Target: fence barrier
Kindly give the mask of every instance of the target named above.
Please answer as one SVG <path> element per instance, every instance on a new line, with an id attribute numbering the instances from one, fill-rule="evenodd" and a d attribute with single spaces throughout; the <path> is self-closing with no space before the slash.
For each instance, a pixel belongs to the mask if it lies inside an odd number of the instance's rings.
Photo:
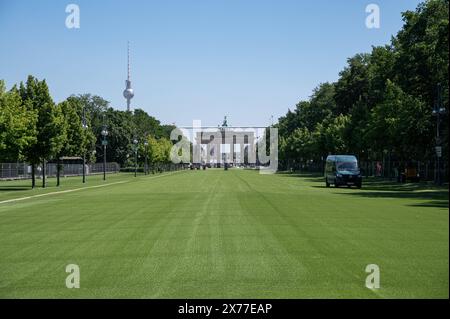
<path id="1" fill-rule="evenodd" d="M 31 179 L 31 165 L 28 163 L 0 163 L 0 179 Z M 62 163 L 61 166 L 60 177 L 71 176 L 81 176 L 83 173 L 83 164 L 74 164 Z M 103 163 L 85 164 L 86 171 L 86 175 L 103 174 Z M 46 163 L 46 177 L 56 177 L 57 173 L 57 163 Z M 106 173 L 116 173 L 120 171 L 120 167 L 118 163 L 110 162 L 106 164 Z M 36 166 L 36 178 L 42 178 L 42 164 Z"/>
<path id="2" fill-rule="evenodd" d="M 399 162 L 390 161 L 363 161 L 359 163 L 363 176 L 368 177 L 380 177 L 394 180 L 398 179 L 400 173 L 398 167 L 402 167 Z M 31 179 L 31 165 L 28 163 L 0 163 L 0 179 Z M 420 180 L 431 181 L 436 179 L 436 162 L 430 161 L 428 162 L 416 162 L 415 165 Z M 283 165 L 285 170 L 293 171 L 317 173 L 323 173 L 323 163 L 312 163 L 307 165 L 291 161 Z M 148 165 L 148 173 L 156 173 L 179 170 L 188 168 L 188 164 L 158 163 Z M 62 163 L 61 166 L 61 177 L 70 176 L 81 176 L 83 169 L 82 164 L 74 164 Z M 106 173 L 129 172 L 134 172 L 136 167 L 127 167 L 121 168 L 119 164 L 115 162 L 108 162 L 106 165 Z M 92 164 L 86 164 L 86 175 L 103 174 L 103 163 L 94 163 Z M 46 176 L 51 177 L 56 177 L 57 171 L 57 163 L 46 163 Z M 448 163 L 443 162 L 441 168 L 441 176 L 443 181 L 449 181 L 449 170 Z M 36 166 L 36 178 L 42 178 L 42 164 Z M 137 168 L 140 173 L 145 172 L 142 166 Z"/>
<path id="3" fill-rule="evenodd" d="M 402 172 L 400 167 L 404 167 L 404 163 L 397 161 L 363 161 L 359 162 L 359 166 L 364 177 L 379 177 L 393 180 L 397 180 Z M 281 170 L 302 172 L 309 173 L 323 173 L 324 169 L 324 163 L 316 162 L 312 162 L 307 164 L 289 160 L 281 163 Z M 415 167 L 419 180 L 426 181 L 432 181 L 436 180 L 437 170 L 435 161 L 415 161 L 413 167 Z M 441 167 L 441 175 L 442 181 L 449 182 L 449 170 L 448 163 L 442 160 Z"/>

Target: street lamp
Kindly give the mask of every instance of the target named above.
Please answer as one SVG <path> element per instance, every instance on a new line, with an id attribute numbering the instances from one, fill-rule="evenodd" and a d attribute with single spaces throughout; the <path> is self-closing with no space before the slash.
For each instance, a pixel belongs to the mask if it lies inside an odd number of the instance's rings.
<path id="1" fill-rule="evenodd" d="M 138 141 L 135 137 L 133 141 L 134 146 L 135 158 L 135 173 L 134 175 L 136 178 L 137 174 L 137 159 L 138 145 Z"/>
<path id="2" fill-rule="evenodd" d="M 82 173 L 83 177 L 82 178 L 82 183 L 85 183 L 86 181 L 86 157 L 85 153 L 84 144 L 82 149 L 83 153 L 83 162 Z M 86 119 L 86 111 L 84 106 L 83 105 L 82 120 L 82 126 L 84 133 L 88 127 Z"/>
<path id="3" fill-rule="evenodd" d="M 148 142 L 147 138 L 144 142 L 145 150 L 145 163 L 144 172 L 146 176 L 148 173 L 148 162 L 147 158 L 148 150 Z"/>
<path id="4" fill-rule="evenodd" d="M 435 149 L 436 153 L 436 167 L 437 171 L 436 176 L 436 185 L 442 185 L 441 177 L 440 158 L 442 155 L 442 150 L 440 134 L 440 127 L 441 117 L 447 113 L 447 111 L 442 103 L 442 88 L 440 82 L 437 86 L 437 97 L 432 113 L 432 115 L 436 117 L 436 145 Z"/>
<path id="5" fill-rule="evenodd" d="M 102 129 L 101 134 L 103 138 L 102 142 L 103 148 L 103 180 L 106 180 L 106 150 L 107 142 L 106 137 L 107 137 L 109 132 L 107 130 L 106 124 L 104 124 Z"/>

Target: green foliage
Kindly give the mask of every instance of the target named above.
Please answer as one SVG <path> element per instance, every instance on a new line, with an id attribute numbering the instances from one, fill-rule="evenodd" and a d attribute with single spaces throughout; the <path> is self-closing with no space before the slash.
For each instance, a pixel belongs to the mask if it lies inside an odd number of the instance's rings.
<path id="1" fill-rule="evenodd" d="M 348 148 L 346 144 L 345 135 L 346 128 L 350 121 L 349 116 L 342 115 L 332 118 L 326 120 L 316 126 L 316 129 L 313 134 L 313 138 L 315 141 L 316 147 L 315 152 L 322 155 L 324 157 L 330 153 L 336 154 L 348 152 Z"/>
<path id="2" fill-rule="evenodd" d="M 348 60 L 347 64 L 336 83 L 326 83 L 318 86 L 309 100 L 299 102 L 294 111 L 289 111 L 278 123 L 280 137 L 279 150 L 281 163 L 287 168 L 291 162 L 318 161 L 326 155 L 332 153 L 354 153 L 362 159 L 375 158 L 380 159 L 387 151 L 400 160 L 430 160 L 434 158 L 435 119 L 430 115 L 436 100 L 436 93 L 438 82 L 442 85 L 443 107 L 448 108 L 448 10 L 449 4 L 447 0 L 429 0 L 419 5 L 416 11 L 403 13 L 404 27 L 392 40 L 390 45 L 374 47 L 371 53 L 356 55 Z M 448 121 L 442 121 L 444 160 L 448 160 Z"/>
<path id="3" fill-rule="evenodd" d="M 92 159 L 92 155 L 95 148 L 95 143 L 96 139 L 94 133 L 91 128 L 91 123 L 90 116 L 88 116 L 86 109 L 84 110 L 85 114 L 85 121 L 86 127 L 83 129 L 83 104 L 81 100 L 72 96 L 59 104 L 66 124 L 67 134 L 67 141 L 64 146 L 60 151 L 61 156 L 80 156 L 86 155 L 88 159 Z"/>
<path id="4" fill-rule="evenodd" d="M 148 160 L 150 164 L 169 162 L 170 158 L 170 151 L 173 145 L 171 141 L 165 138 L 156 139 L 156 138 L 152 136 L 148 136 L 147 140 L 148 144 L 147 150 Z"/>
<path id="5" fill-rule="evenodd" d="M 309 103 L 299 103 L 297 107 L 298 107 L 299 116 L 301 124 L 310 130 L 314 130 L 315 126 L 319 123 L 330 117 L 336 110 L 336 104 L 334 99 L 335 89 L 335 85 L 328 83 L 323 83 L 318 86 L 314 91 Z"/>
<path id="6" fill-rule="evenodd" d="M 449 56 L 448 46 L 449 28 L 449 4 L 448 0 L 429 0 L 419 5 L 416 11 L 408 11 L 403 14 L 404 25 L 401 31 L 397 35 L 393 42 L 393 46 L 396 52 L 397 56 L 395 68 L 397 77 L 396 81 L 405 92 L 414 96 L 419 96 L 429 105 L 433 105 L 436 92 L 435 84 L 441 82 L 445 91 L 444 96 L 448 107 L 448 78 Z"/>
<path id="7" fill-rule="evenodd" d="M 366 100 L 368 96 L 369 80 L 370 78 L 368 73 L 369 71 L 370 54 L 358 54 L 347 60 L 348 65 L 344 70 L 340 72 L 340 77 L 336 84 L 334 100 L 335 99 L 337 107 L 337 114 L 347 114 L 355 103 L 362 98 Z"/>
<path id="8" fill-rule="evenodd" d="M 36 143 L 36 127 L 37 115 L 34 110 L 28 110 L 27 107 L 22 104 L 22 100 L 16 89 L 6 92 L 4 82 L 0 79 L 0 161 L 15 161 L 24 159 L 25 155 L 24 153 L 27 147 Z"/>
<path id="9" fill-rule="evenodd" d="M 102 144 L 103 136 L 100 134 L 105 126 L 108 132 L 107 141 L 107 161 L 116 162 L 122 165 L 134 165 L 134 160 L 133 141 L 136 137 L 140 144 L 139 149 L 139 161 L 143 163 L 143 141 L 147 135 L 151 135 L 158 139 L 168 137 L 171 132 L 167 128 L 172 126 L 164 126 L 156 119 L 140 109 L 136 109 L 134 113 L 125 111 L 116 110 L 108 106 L 109 102 L 98 96 L 89 94 L 84 94 L 76 96 L 72 96 L 66 100 L 77 109 L 76 114 L 72 111 L 73 114 L 67 117 L 73 118 L 74 126 L 72 131 L 74 136 L 78 136 L 71 147 L 73 151 L 68 151 L 69 154 L 78 149 L 86 152 L 90 155 L 96 150 L 97 161 L 103 161 L 103 148 Z M 85 136 L 81 139 L 81 119 L 83 106 L 85 108 L 87 123 L 89 129 L 85 131 Z M 80 144 L 81 140 L 85 141 Z"/>
<path id="10" fill-rule="evenodd" d="M 107 137 L 108 142 L 107 151 L 107 161 L 115 161 L 121 164 L 126 163 L 127 159 L 133 155 L 133 140 L 135 137 L 135 127 L 133 121 L 133 116 L 131 112 L 115 110 L 109 107 L 105 114 L 105 123 L 109 133 Z M 101 141 L 102 137 L 100 134 L 97 141 Z M 97 152 L 98 155 L 102 155 Z"/>
<path id="11" fill-rule="evenodd" d="M 35 142 L 28 145 L 25 151 L 25 158 L 31 163 L 36 164 L 44 160 L 53 158 L 60 152 L 67 140 L 66 127 L 66 122 L 62 112 L 61 107 L 55 105 L 51 97 L 45 80 L 39 81 L 30 75 L 27 80 L 26 84 L 20 83 L 19 93 L 23 103 L 30 112 L 37 114 Z"/>
<path id="12" fill-rule="evenodd" d="M 135 109 L 133 116 L 133 121 L 136 127 L 136 134 L 139 136 L 145 136 L 149 134 L 157 138 L 166 137 L 168 136 L 163 126 L 160 125 L 160 121 L 157 120 L 153 117 L 148 114 L 144 111 L 140 109 Z"/>
<path id="13" fill-rule="evenodd" d="M 311 133 L 308 129 L 304 127 L 296 128 L 293 133 L 289 136 L 288 136 L 286 140 L 282 140 L 281 147 L 283 153 L 287 154 L 287 158 L 296 158 L 299 162 L 304 163 L 308 159 L 314 157 L 314 148 L 313 150 L 314 143 L 313 138 Z"/>
<path id="14" fill-rule="evenodd" d="M 20 83 L 19 88 L 15 87 L 10 91 L 6 92 L 4 82 L 0 80 L 0 161 L 7 161 L 25 160 L 33 164 L 39 164 L 43 161 L 55 159 L 65 156 L 86 156 L 87 161 L 103 161 L 102 131 L 105 126 L 108 131 L 107 161 L 113 161 L 123 165 L 133 158 L 133 139 L 138 139 L 142 145 L 145 137 L 151 135 L 156 143 L 156 147 L 152 147 L 152 160 L 159 163 L 168 162 L 172 142 L 168 139 L 171 130 L 175 127 L 168 125 L 161 125 L 159 121 L 138 108 L 134 113 L 116 110 L 109 107 L 109 102 L 98 96 L 89 94 L 73 95 L 57 105 L 54 104 L 45 81 L 40 81 L 30 75 L 25 83 Z M 142 149 L 138 154 L 144 154 Z M 144 156 L 139 156 L 142 161 Z M 83 118 L 85 125 L 83 128 Z"/>
<path id="15" fill-rule="evenodd" d="M 372 147 L 380 151 L 387 150 L 392 151 L 405 161 L 409 158 L 424 159 L 423 146 L 431 141 L 433 133 L 430 121 L 431 115 L 424 102 L 410 95 L 405 93 L 394 83 L 388 81 L 384 101 L 376 106 L 372 111 L 368 129 L 368 137 L 372 142 Z"/>

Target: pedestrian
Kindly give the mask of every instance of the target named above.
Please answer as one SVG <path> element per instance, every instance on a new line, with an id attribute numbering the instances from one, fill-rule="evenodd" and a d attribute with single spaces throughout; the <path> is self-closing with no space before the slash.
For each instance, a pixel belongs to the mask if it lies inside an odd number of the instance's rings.
<path id="1" fill-rule="evenodd" d="M 382 170 L 382 166 L 380 162 L 378 161 L 377 160 L 376 167 L 376 176 L 379 177 L 381 176 Z"/>

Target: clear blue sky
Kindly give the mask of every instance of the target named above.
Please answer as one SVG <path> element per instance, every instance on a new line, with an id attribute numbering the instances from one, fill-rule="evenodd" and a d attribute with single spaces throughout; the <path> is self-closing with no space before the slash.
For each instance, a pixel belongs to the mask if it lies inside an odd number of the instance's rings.
<path id="1" fill-rule="evenodd" d="M 73 94 L 90 93 L 99 95 L 111 102 L 112 107 L 123 110 L 127 107 L 122 94 L 126 77 L 126 44 L 129 39 L 132 47 L 132 82 L 136 93 L 131 106 L 142 108 L 165 123 L 175 123 L 179 125 L 191 125 L 193 119 L 200 119 L 204 125 L 218 125 L 227 114 L 231 125 L 269 125 L 271 114 L 276 119 L 302 99 L 306 99 L 320 82 L 335 81 L 347 58 L 357 53 L 370 51 L 372 45 L 386 45 L 402 26 L 401 11 L 416 9 L 419 0 L 339 0 L 288 0 L 210 0 L 118 1 L 80 0 L 58 1 L 0 0 L 0 78 L 5 80 L 8 88 L 26 78 L 28 74 L 46 79 L 56 103 Z M 68 3 L 78 4 L 81 12 L 81 29 L 69 29 L 65 27 L 66 15 L 65 8 Z M 381 29 L 367 29 L 365 6 L 371 3 L 379 4 L 381 12 Z"/>

